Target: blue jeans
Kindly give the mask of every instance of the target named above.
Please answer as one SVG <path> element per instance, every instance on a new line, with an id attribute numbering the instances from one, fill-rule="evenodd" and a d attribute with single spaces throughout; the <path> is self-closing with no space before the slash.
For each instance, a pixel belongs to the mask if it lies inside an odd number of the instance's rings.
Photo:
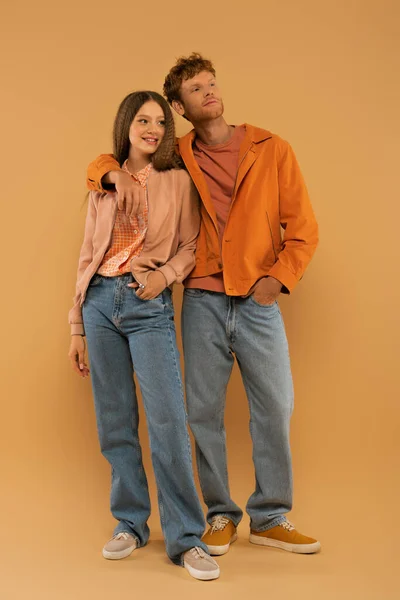
<path id="1" fill-rule="evenodd" d="M 293 405 L 293 389 L 287 341 L 282 317 L 277 303 L 265 306 L 259 304 L 252 298 L 230 297 L 224 294 L 195 289 L 185 289 L 182 318 L 187 404 L 189 423 L 195 438 L 197 464 L 204 500 L 208 507 L 207 521 L 216 515 L 226 515 L 237 525 L 244 514 L 230 496 L 227 467 L 224 416 L 226 391 L 233 365 L 235 354 L 240 369 L 250 408 L 250 430 L 253 446 L 253 459 L 255 470 L 255 489 L 248 501 L 246 509 L 250 517 L 250 525 L 253 530 L 262 531 L 272 528 L 285 520 L 284 514 L 292 508 L 292 476 L 289 437 L 289 426 Z M 240 440 L 237 440 L 237 451 L 240 451 Z"/>
<path id="2" fill-rule="evenodd" d="M 207 547 L 200 541 L 205 524 L 200 502 L 195 488 L 179 358 L 176 341 L 171 294 L 169 288 L 153 300 L 141 301 L 127 284 L 133 281 L 132 275 L 109 278 L 95 275 L 88 289 L 83 308 L 83 319 L 87 338 L 98 431 L 101 451 L 112 467 L 111 512 L 119 522 L 114 532 L 128 532 L 136 538 L 139 546 L 145 545 L 149 537 L 148 519 L 150 512 L 150 501 L 138 433 L 139 415 L 133 375 L 135 371 L 141 389 L 149 434 L 152 460 L 157 486 L 160 517 L 168 555 L 174 563 L 182 564 L 181 554 L 194 546 Z"/>

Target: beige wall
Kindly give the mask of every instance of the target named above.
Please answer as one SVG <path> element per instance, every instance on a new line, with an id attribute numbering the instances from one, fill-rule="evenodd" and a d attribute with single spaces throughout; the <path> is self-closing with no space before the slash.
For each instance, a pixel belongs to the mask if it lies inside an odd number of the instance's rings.
<path id="1" fill-rule="evenodd" d="M 85 167 L 99 152 L 111 151 L 110 132 L 117 105 L 127 92 L 140 88 L 160 89 L 165 75 L 177 56 L 196 50 L 213 59 L 224 94 L 227 120 L 232 124 L 247 121 L 280 134 L 292 143 L 306 178 L 320 225 L 321 244 L 306 276 L 290 298 L 281 299 L 291 350 L 296 396 L 292 433 L 295 485 L 294 521 L 304 530 L 320 537 L 325 549 L 317 563 L 295 563 L 308 569 L 310 582 L 320 581 L 322 587 L 308 588 L 297 573 L 300 598 L 314 590 L 317 598 L 343 598 L 353 584 L 353 598 L 395 598 L 392 564 L 397 549 L 399 386 L 399 118 L 399 4 L 388 0 L 321 2 L 316 0 L 242 3 L 208 1 L 194 3 L 128 2 L 23 2 L 4 7 L 1 18 L 2 70 L 2 176 L 2 406 L 2 542 L 7 590 L 4 599 L 41 597 L 62 598 L 101 598 L 111 595 L 115 579 L 76 579 L 75 564 L 81 569 L 109 535 L 113 523 L 108 511 L 109 471 L 98 450 L 90 385 L 74 376 L 67 359 L 69 336 L 67 321 L 84 221 Z M 254 486 L 246 400 L 237 370 L 229 387 L 227 418 L 231 488 L 235 498 L 243 507 Z M 284 559 L 267 585 L 285 597 L 291 585 L 286 576 Z M 60 579 L 65 587 L 70 579 L 79 582 L 79 591 L 55 592 Z M 153 486 L 154 507 L 153 530 L 159 530 Z M 141 433 L 149 467 L 145 427 Z M 178 120 L 178 133 L 187 131 L 187 124 Z M 179 309 L 181 290 L 176 288 L 176 304 Z M 247 536 L 247 517 L 241 530 Z M 44 533 L 53 540 L 43 544 Z"/>

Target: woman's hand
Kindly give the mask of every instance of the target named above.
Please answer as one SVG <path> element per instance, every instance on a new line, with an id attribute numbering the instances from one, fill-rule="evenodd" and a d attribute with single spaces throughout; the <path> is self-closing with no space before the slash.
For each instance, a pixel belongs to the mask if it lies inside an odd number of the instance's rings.
<path id="1" fill-rule="evenodd" d="M 82 377 L 87 377 L 90 372 L 85 360 L 85 340 L 83 336 L 79 335 L 72 335 L 71 340 L 70 347 L 68 355 L 71 361 L 72 367 L 75 372 Z"/>
<path id="2" fill-rule="evenodd" d="M 162 272 L 157 270 L 153 271 L 148 275 L 147 280 L 145 287 L 137 287 L 137 283 L 128 284 L 128 287 L 137 288 L 136 294 L 140 299 L 145 300 L 151 300 L 158 296 L 167 286 L 167 282 Z"/>

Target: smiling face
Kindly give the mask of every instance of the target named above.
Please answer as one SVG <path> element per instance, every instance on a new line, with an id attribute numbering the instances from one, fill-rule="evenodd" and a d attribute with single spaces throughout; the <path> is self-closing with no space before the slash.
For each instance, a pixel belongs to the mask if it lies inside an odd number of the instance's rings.
<path id="1" fill-rule="evenodd" d="M 185 115 L 186 118 L 194 124 L 213 120 L 221 117 L 224 111 L 224 107 L 220 91 L 217 85 L 215 77 L 213 74 L 207 71 L 202 71 L 193 77 L 182 82 L 180 90 L 180 101 L 173 101 L 172 106 L 181 116 Z"/>
<path id="2" fill-rule="evenodd" d="M 134 117 L 129 130 L 129 139 L 131 146 L 130 151 L 130 155 L 137 156 L 149 155 L 149 158 L 159 147 L 165 133 L 165 116 L 163 111 L 159 104 L 153 100 L 149 100 L 142 105 Z"/>

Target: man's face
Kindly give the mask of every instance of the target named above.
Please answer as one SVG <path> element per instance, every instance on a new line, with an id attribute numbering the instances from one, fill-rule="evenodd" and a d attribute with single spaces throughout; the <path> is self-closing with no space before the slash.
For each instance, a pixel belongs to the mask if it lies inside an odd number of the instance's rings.
<path id="1" fill-rule="evenodd" d="M 220 91 L 217 85 L 215 77 L 209 71 L 203 71 L 192 78 L 182 82 L 180 92 L 181 102 L 173 101 L 172 105 L 176 112 L 182 116 L 183 114 L 194 124 L 213 120 L 221 117 L 224 111 L 224 107 Z"/>

